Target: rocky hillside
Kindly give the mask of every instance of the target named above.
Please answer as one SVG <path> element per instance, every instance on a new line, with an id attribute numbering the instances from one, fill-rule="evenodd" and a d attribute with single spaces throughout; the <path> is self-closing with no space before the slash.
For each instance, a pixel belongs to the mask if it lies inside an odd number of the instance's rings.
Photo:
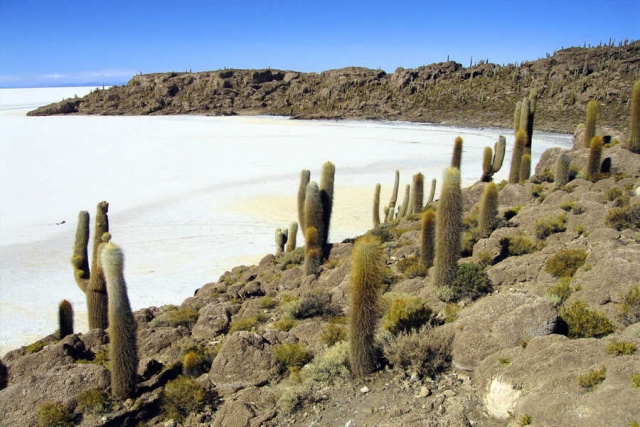
<path id="1" fill-rule="evenodd" d="M 426 270 L 419 263 L 421 216 L 412 215 L 380 225 L 369 232 L 381 238 L 385 265 L 382 303 L 376 341 L 379 351 L 379 369 L 359 381 L 349 374 L 347 321 L 353 241 L 334 243 L 317 276 L 303 274 L 304 249 L 264 257 L 258 265 L 237 267 L 199 289 L 178 306 L 152 307 L 135 312 L 139 356 L 138 391 L 134 397 L 123 402 L 110 397 L 109 334 L 99 330 L 58 339 L 55 334 L 3 357 L 9 375 L 0 375 L 0 426 L 72 425 L 91 426 L 399 426 L 635 426 L 640 422 L 640 174 L 640 157 L 618 144 L 604 148 L 603 157 L 611 158 L 611 171 L 590 182 L 582 178 L 589 149 L 577 148 L 563 152 L 570 156 L 573 179 L 562 187 L 553 183 L 558 148 L 545 152 L 530 183 L 499 185 L 499 226 L 485 239 L 477 233 L 478 203 L 487 183 L 479 182 L 463 191 L 465 234 L 457 278 L 448 293 L 433 288 L 433 268 Z"/>
<path id="2" fill-rule="evenodd" d="M 125 85 L 95 91 L 83 98 L 67 100 L 33 110 L 29 115 L 82 114 L 131 115 L 164 114 L 204 114 L 217 115 L 250 114 L 283 115 L 307 118 L 380 119 L 443 123 L 471 126 L 487 126 L 512 127 L 514 105 L 534 88 L 538 93 L 536 129 L 572 133 L 576 124 L 584 121 L 586 103 L 592 98 L 599 102 L 599 118 L 622 131 L 626 126 L 630 107 L 629 96 L 633 82 L 640 77 L 640 40 L 620 46 L 577 47 L 560 50 L 544 59 L 503 66 L 483 62 L 466 68 L 453 61 L 422 66 L 415 69 L 398 68 L 394 73 L 355 67 L 325 71 L 319 74 L 270 69 L 256 70 L 241 70 L 229 69 L 207 72 L 136 75 Z"/>

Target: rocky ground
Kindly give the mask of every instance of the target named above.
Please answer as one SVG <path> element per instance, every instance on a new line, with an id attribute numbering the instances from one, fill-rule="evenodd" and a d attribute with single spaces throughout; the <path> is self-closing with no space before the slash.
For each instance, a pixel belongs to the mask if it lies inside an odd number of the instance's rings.
<path id="1" fill-rule="evenodd" d="M 640 77 L 640 40 L 618 46 L 577 47 L 560 50 L 541 59 L 503 66 L 481 61 L 466 68 L 453 61 L 422 66 L 415 69 L 399 68 L 389 74 L 381 70 L 352 67 L 315 73 L 306 73 L 271 69 L 255 70 L 230 69 L 192 73 L 178 72 L 137 75 L 125 85 L 94 91 L 83 98 L 70 99 L 33 110 L 30 115 L 77 114 L 136 115 L 159 114 L 201 114 L 218 115 L 251 114 L 283 115 L 307 118 L 406 120 L 472 126 L 494 126 L 511 128 L 514 105 L 533 89 L 539 94 L 536 129 L 572 133 L 576 123 L 584 121 L 586 103 L 593 98 L 600 104 L 599 119 L 619 129 L 626 128 L 632 83 Z"/>
<path id="2" fill-rule="evenodd" d="M 265 256 L 258 265 L 237 267 L 201 288 L 178 306 L 151 307 L 136 312 L 140 361 L 138 394 L 124 403 L 109 398 L 108 334 L 97 329 L 58 340 L 54 334 L 34 344 L 8 353 L 2 360 L 9 372 L 8 386 L 0 391 L 0 426 L 37 426 L 44 403 L 59 403 L 68 416 L 66 425 L 95 426 L 480 426 L 631 426 L 640 421 L 640 229 L 640 157 L 619 144 L 605 148 L 602 156 L 612 158 L 611 173 L 594 182 L 581 178 L 588 154 L 577 133 L 575 147 L 569 151 L 575 178 L 559 189 L 553 182 L 554 163 L 561 149 L 545 151 L 530 183 L 499 185 L 500 225 L 488 238 L 478 239 L 476 232 L 477 206 L 486 184 L 479 182 L 464 191 L 465 231 L 462 264 L 471 263 L 480 269 L 462 285 L 470 290 L 475 280 L 488 279 L 489 288 L 458 301 L 449 301 L 432 286 L 433 271 L 416 269 L 421 224 L 420 215 L 411 215 L 370 230 L 382 239 L 386 266 L 383 305 L 389 314 L 393 301 L 412 302 L 419 310 L 405 310 L 428 325 L 400 333 L 382 319 L 377 340 L 382 352 L 378 371 L 358 381 L 350 376 L 346 341 L 352 240 L 334 244 L 319 276 L 305 276 L 301 267 L 303 250 Z M 571 248 L 585 256 L 571 272 L 560 274 L 548 267 L 556 255 Z M 578 334 L 571 330 L 578 308 L 584 303 Z"/>

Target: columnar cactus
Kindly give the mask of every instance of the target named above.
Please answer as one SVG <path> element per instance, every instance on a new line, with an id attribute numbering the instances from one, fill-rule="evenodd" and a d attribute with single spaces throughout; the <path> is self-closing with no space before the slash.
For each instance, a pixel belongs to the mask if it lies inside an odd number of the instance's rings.
<path id="1" fill-rule="evenodd" d="M 380 200 L 381 184 L 377 183 L 375 188 L 373 204 L 373 227 L 375 228 L 379 226 L 380 224 Z"/>
<path id="2" fill-rule="evenodd" d="M 520 166 L 522 161 L 522 157 L 524 153 L 524 147 L 526 140 L 526 133 L 521 128 L 516 135 L 513 153 L 512 156 L 510 172 L 509 177 L 509 183 L 519 183 Z"/>
<path id="3" fill-rule="evenodd" d="M 379 308 L 379 301 L 383 277 L 383 270 L 382 247 L 378 238 L 371 235 L 366 235 L 358 239 L 354 247 L 352 257 L 350 299 L 351 308 L 349 336 L 351 369 L 354 376 L 360 378 L 372 372 L 376 368 L 377 358 L 374 342 L 374 338 Z"/>
<path id="4" fill-rule="evenodd" d="M 322 248 L 319 244 L 319 233 L 317 229 L 311 226 L 306 229 L 305 236 L 306 243 L 305 248 L 305 256 L 303 268 L 305 275 L 317 275 L 320 269 L 322 257 Z"/>
<path id="5" fill-rule="evenodd" d="M 506 139 L 502 134 L 494 145 L 494 151 L 489 147 L 485 147 L 485 150 L 483 154 L 483 174 L 481 178 L 481 182 L 491 182 L 493 179 L 493 175 L 499 171 L 502 167 L 506 150 Z"/>
<path id="6" fill-rule="evenodd" d="M 434 284 L 438 287 L 449 286 L 455 278 L 457 270 L 457 262 L 460 256 L 461 247 L 463 199 L 462 195 L 460 171 L 456 168 L 450 167 L 444 171 L 442 188 L 436 215 L 436 244 L 435 269 Z"/>
<path id="7" fill-rule="evenodd" d="M 398 193 L 399 185 L 399 171 L 395 170 L 395 180 L 388 207 L 388 211 L 385 212 L 385 222 L 393 220 Z"/>
<path id="8" fill-rule="evenodd" d="M 460 170 L 461 166 L 461 162 L 463 147 L 463 140 L 459 135 L 454 141 L 454 148 L 452 156 L 451 167 L 454 167 Z"/>
<path id="9" fill-rule="evenodd" d="M 435 231 L 436 215 L 434 211 L 430 209 L 423 212 L 422 221 L 420 248 L 420 260 L 424 267 L 428 269 L 432 266 L 435 254 Z"/>
<path id="10" fill-rule="evenodd" d="M 640 80 L 635 82 L 633 87 L 632 98 L 631 114 L 630 119 L 630 136 L 629 147 L 630 151 L 636 153 L 640 153 Z"/>
<path id="11" fill-rule="evenodd" d="M 113 395 L 118 398 L 124 400 L 133 396 L 136 390 L 136 379 L 138 363 L 138 359 L 136 335 L 137 325 L 131 309 L 127 293 L 127 286 L 123 276 L 124 262 L 124 256 L 121 249 L 109 242 L 102 249 L 100 259 L 108 287 L 109 299 L 109 350 L 111 377 L 111 387 Z"/>
<path id="12" fill-rule="evenodd" d="M 591 139 L 589 156 L 587 164 L 587 171 L 586 175 L 588 180 L 592 181 L 596 181 L 598 178 L 600 170 L 600 165 L 603 146 L 603 140 L 601 136 L 596 136 Z"/>
<path id="13" fill-rule="evenodd" d="M 317 183 L 312 180 L 307 186 L 307 191 L 305 199 L 304 212 L 304 222 L 308 228 L 306 229 L 313 227 L 318 231 L 317 242 L 320 248 L 324 248 L 325 243 L 322 239 L 325 234 L 323 229 L 324 225 L 323 205 L 322 204 L 320 193 Z M 305 229 L 305 240 L 307 234 Z"/>
<path id="14" fill-rule="evenodd" d="M 486 185 L 479 205 L 478 228 L 479 235 L 483 238 L 489 237 L 496 227 L 498 222 L 498 189 L 495 183 L 491 182 Z"/>
<path id="15" fill-rule="evenodd" d="M 431 183 L 431 187 L 429 197 L 426 204 L 427 206 L 433 202 L 435 195 L 436 188 L 436 184 L 437 182 L 435 178 L 433 178 Z"/>
<path id="16" fill-rule="evenodd" d="M 596 134 L 596 126 L 598 110 L 598 103 L 594 100 L 590 100 L 587 105 L 586 112 L 586 118 L 584 138 L 584 147 L 588 149 L 593 138 Z"/>
<path id="17" fill-rule="evenodd" d="M 405 187 L 405 191 L 403 201 L 401 206 L 400 207 L 400 211 L 397 218 L 401 218 L 412 212 L 408 209 L 411 205 L 410 200 L 411 186 L 412 185 L 408 184 Z"/>
<path id="18" fill-rule="evenodd" d="M 531 164 L 531 156 L 528 154 L 524 154 L 522 157 L 520 165 L 519 176 L 519 181 L 522 185 L 523 184 L 530 178 Z"/>
<path id="19" fill-rule="evenodd" d="M 294 221 L 290 223 L 289 227 L 288 236 L 288 240 L 286 246 L 286 252 L 290 252 L 296 249 L 297 239 L 298 227 L 298 223 Z"/>
<path id="20" fill-rule="evenodd" d="M 520 120 L 521 113 L 522 101 L 517 101 L 516 106 L 514 112 L 514 134 L 515 136 L 520 129 L 520 124 L 521 118 Z"/>
<path id="21" fill-rule="evenodd" d="M 532 154 L 532 140 L 535 114 L 537 102 L 537 92 L 531 89 L 529 97 L 523 100 L 521 110 L 521 125 L 520 129 L 525 131 L 526 137 L 523 154 Z"/>
<path id="22" fill-rule="evenodd" d="M 328 244 L 329 240 L 329 236 L 330 222 L 332 213 L 334 193 L 335 167 L 331 162 L 327 162 L 322 166 L 322 171 L 319 189 L 322 206 L 322 214 L 323 222 L 321 239 L 323 243 L 323 246 Z"/>
<path id="23" fill-rule="evenodd" d="M 570 165 L 571 159 L 569 155 L 565 153 L 561 153 L 556 160 L 555 169 L 554 184 L 556 188 L 560 188 L 564 186 L 569 182 L 570 172 Z"/>
<path id="24" fill-rule="evenodd" d="M 68 300 L 64 300 L 60 303 L 58 312 L 59 328 L 59 338 L 62 339 L 68 335 L 74 334 L 74 328 L 73 309 L 71 304 Z"/>
<path id="25" fill-rule="evenodd" d="M 420 173 L 413 176 L 413 191 L 411 197 L 412 213 L 419 213 L 422 211 L 424 198 L 424 176 Z"/>
<path id="26" fill-rule="evenodd" d="M 300 176 L 300 182 L 297 199 L 298 217 L 299 226 L 303 230 L 307 229 L 306 228 L 304 213 L 304 209 L 307 187 L 310 181 L 310 170 L 302 170 Z"/>
<path id="27" fill-rule="evenodd" d="M 71 262 L 74 269 L 74 276 L 78 286 L 86 293 L 89 325 L 90 329 L 106 329 L 108 325 L 107 314 L 107 292 L 105 280 L 99 262 L 99 249 L 101 244 L 109 239 L 108 203 L 103 201 L 98 204 L 95 221 L 92 252 L 91 268 L 89 269 L 87 250 L 89 236 L 89 215 L 85 210 L 79 213 L 74 250 Z"/>
<path id="28" fill-rule="evenodd" d="M 277 255 L 283 253 L 285 249 L 285 244 L 287 243 L 288 239 L 288 229 L 283 230 L 279 228 L 277 228 L 275 232 L 276 254 Z"/>

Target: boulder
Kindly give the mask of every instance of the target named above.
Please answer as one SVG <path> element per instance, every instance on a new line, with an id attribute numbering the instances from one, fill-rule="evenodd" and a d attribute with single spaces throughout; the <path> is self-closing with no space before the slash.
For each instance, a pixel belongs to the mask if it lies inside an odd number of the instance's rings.
<path id="1" fill-rule="evenodd" d="M 198 320 L 193 328 L 192 335 L 197 338 L 211 340 L 217 336 L 223 334 L 228 330 L 232 315 L 236 314 L 242 305 L 234 303 L 219 303 L 215 302 L 207 305 L 202 308 L 199 315 Z"/>

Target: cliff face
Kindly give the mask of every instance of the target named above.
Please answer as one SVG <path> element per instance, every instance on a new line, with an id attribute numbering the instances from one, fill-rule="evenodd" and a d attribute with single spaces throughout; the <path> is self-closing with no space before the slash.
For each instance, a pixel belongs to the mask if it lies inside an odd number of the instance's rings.
<path id="1" fill-rule="evenodd" d="M 39 108 L 28 115 L 81 114 L 126 115 L 170 114 L 208 114 L 213 115 L 256 114 L 287 115 L 302 118 L 388 119 L 466 125 L 511 127 L 515 103 L 535 88 L 539 95 L 536 116 L 536 129 L 565 132 L 572 132 L 576 124 L 584 121 L 586 103 L 593 98 L 600 104 L 598 120 L 622 129 L 628 125 L 629 101 L 633 82 L 640 77 L 640 40 L 626 45 L 563 49 L 546 58 L 523 63 L 519 66 L 482 63 L 467 68 L 453 61 L 407 69 L 399 68 L 390 75 L 380 70 L 351 67 L 319 73 L 305 73 L 272 69 L 254 70 L 238 70 L 232 69 L 193 73 L 160 73 L 134 76 L 126 85 L 95 91 L 83 98 L 71 99 Z"/>

